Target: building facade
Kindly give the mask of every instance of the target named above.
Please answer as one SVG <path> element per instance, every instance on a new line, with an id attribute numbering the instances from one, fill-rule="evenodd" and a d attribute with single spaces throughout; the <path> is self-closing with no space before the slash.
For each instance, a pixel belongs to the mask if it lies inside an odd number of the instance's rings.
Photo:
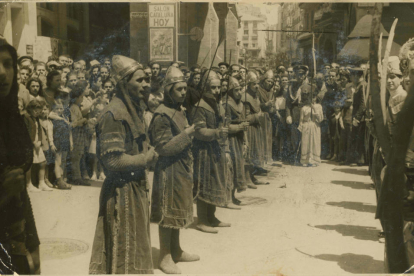
<path id="1" fill-rule="evenodd" d="M 253 16 L 249 14 L 242 14 L 240 20 L 241 18 L 241 27 L 239 31 L 241 34 L 241 49 L 243 49 L 243 54 L 240 58 L 239 63 L 245 65 L 250 68 L 255 67 L 261 67 L 265 66 L 266 49 L 267 47 L 266 42 L 266 38 L 267 34 L 261 30 L 267 29 L 266 21 L 262 18 Z"/>

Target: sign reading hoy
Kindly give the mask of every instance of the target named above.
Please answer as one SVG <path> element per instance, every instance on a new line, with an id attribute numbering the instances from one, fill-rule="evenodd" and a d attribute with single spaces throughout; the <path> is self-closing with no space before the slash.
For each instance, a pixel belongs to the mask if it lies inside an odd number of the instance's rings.
<path id="1" fill-rule="evenodd" d="M 150 4 L 149 7 L 149 27 L 175 27 L 174 12 L 174 4 Z"/>

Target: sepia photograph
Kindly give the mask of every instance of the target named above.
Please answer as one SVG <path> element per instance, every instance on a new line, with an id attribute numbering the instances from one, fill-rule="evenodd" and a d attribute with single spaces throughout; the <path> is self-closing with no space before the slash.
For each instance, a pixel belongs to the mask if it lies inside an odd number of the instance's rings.
<path id="1" fill-rule="evenodd" d="M 261 2 L 256 0 L 204 2 L 188 1 L 72 1 L 0 1 L 0 275 L 173 274 L 198 275 L 382 275 L 414 273 L 414 2 Z"/>

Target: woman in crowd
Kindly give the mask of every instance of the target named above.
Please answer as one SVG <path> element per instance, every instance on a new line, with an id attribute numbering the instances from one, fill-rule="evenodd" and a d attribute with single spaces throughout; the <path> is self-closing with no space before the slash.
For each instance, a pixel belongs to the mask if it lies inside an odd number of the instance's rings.
<path id="1" fill-rule="evenodd" d="M 201 74 L 199 73 L 193 73 L 188 82 L 188 88 L 185 101 L 184 100 L 183 106 L 186 108 L 187 112 L 188 120 L 191 116 L 192 112 L 192 110 L 200 100 L 201 98 L 201 92 L 199 88 L 200 78 L 201 80 Z"/>
<path id="2" fill-rule="evenodd" d="M 197 109 L 193 109 L 193 120 L 196 130 L 193 145 L 195 155 L 194 158 L 194 178 L 197 202 L 197 210 L 198 222 L 196 227 L 201 231 L 209 233 L 219 233 L 214 227 L 230 227 L 230 223 L 223 223 L 215 217 L 216 206 L 226 207 L 227 203 L 227 193 L 226 180 L 227 166 L 226 153 L 222 145 L 226 142 L 228 135 L 228 128 L 223 126 L 223 119 L 224 111 L 221 105 L 219 105 L 220 97 L 220 88 L 221 81 L 214 71 L 206 72 L 200 85 L 206 89 L 200 102 Z"/>
<path id="3" fill-rule="evenodd" d="M 61 84 L 61 74 L 57 71 L 51 71 L 47 76 L 47 88 L 43 90 L 43 94 L 46 102 L 49 106 L 53 106 L 56 98 L 59 94 L 59 88 Z"/>
<path id="4" fill-rule="evenodd" d="M 36 99 L 40 100 L 45 101 L 45 99 L 43 96 L 43 87 L 42 83 L 39 78 L 33 77 L 28 80 L 26 87 L 28 90 L 30 94 L 30 98 L 31 100 Z"/>
<path id="5" fill-rule="evenodd" d="M 19 86 L 17 82 L 17 52 L 0 34 L 0 76 L 4 84 L 0 87 L 0 187 L 2 191 L 0 195 L 0 223 L 2 230 L 0 236 L 0 244 L 7 257 L 2 259 L 0 267 L 4 274 L 40 274 L 40 266 L 39 241 L 29 196 L 25 184 L 25 173 L 30 169 L 33 159 L 33 145 L 24 121 L 18 110 L 18 92 Z"/>
<path id="6" fill-rule="evenodd" d="M 109 68 L 105 66 L 104 66 L 100 68 L 100 75 L 102 83 L 106 81 L 110 78 L 110 75 Z"/>
<path id="7" fill-rule="evenodd" d="M 159 267 L 165 274 L 177 274 L 181 272 L 174 262 L 187 262 L 199 260 L 199 256 L 186 253 L 181 249 L 179 239 L 180 229 L 188 227 L 193 221 L 193 179 L 191 146 L 194 133 L 194 126 L 189 127 L 184 111 L 181 110 L 181 106 L 184 101 L 187 87 L 183 74 L 179 69 L 171 67 L 166 75 L 164 92 L 165 98 L 163 103 L 156 110 L 149 131 L 151 142 L 160 157 L 155 166 L 153 187 L 151 221 L 159 224 L 160 253 L 159 260 Z"/>

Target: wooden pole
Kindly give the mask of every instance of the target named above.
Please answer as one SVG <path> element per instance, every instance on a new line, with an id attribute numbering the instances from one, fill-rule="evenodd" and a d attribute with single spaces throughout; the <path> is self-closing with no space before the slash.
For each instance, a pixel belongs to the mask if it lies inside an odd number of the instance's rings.
<path id="1" fill-rule="evenodd" d="M 393 23 L 390 32 L 387 42 L 387 43 L 384 55 L 384 60 L 382 64 L 381 85 L 381 106 L 383 115 L 383 119 L 385 125 L 386 123 L 386 85 L 387 79 L 388 61 L 393 40 L 395 32 L 396 25 L 398 21 L 398 18 L 396 18 Z M 380 45 L 382 45 L 382 41 L 380 41 Z M 378 53 L 381 55 L 381 52 Z"/>
<path id="2" fill-rule="evenodd" d="M 317 73 L 316 70 L 316 62 L 315 51 L 316 53 L 315 44 L 315 35 L 316 34 L 312 33 L 312 54 L 313 58 L 314 72 L 314 78 L 315 78 Z"/>
<path id="3" fill-rule="evenodd" d="M 397 176 L 402 174 L 403 166 L 398 168 L 398 158 L 405 158 L 406 146 L 404 151 L 400 148 L 400 156 L 393 155 L 391 150 L 390 139 L 388 128 L 384 125 L 381 105 L 380 90 L 380 85 L 378 77 L 378 55 L 381 18 L 383 4 L 376 3 L 374 9 L 371 30 L 370 50 L 369 54 L 370 58 L 370 86 L 372 98 L 372 107 L 374 115 L 374 123 L 379 143 L 386 160 L 387 165 L 397 171 L 391 172 L 388 166 L 384 179 L 382 183 L 378 204 L 376 217 L 381 220 L 384 230 L 386 242 L 386 249 L 388 269 L 390 273 L 403 273 L 409 268 L 405 248 L 403 233 L 402 204 L 402 185 L 400 185 L 400 180 Z M 398 137 L 395 142 L 399 141 L 403 144 L 405 136 L 400 135 L 404 137 Z M 398 125 L 399 132 L 402 126 Z M 400 147 L 404 145 L 396 145 Z"/>

